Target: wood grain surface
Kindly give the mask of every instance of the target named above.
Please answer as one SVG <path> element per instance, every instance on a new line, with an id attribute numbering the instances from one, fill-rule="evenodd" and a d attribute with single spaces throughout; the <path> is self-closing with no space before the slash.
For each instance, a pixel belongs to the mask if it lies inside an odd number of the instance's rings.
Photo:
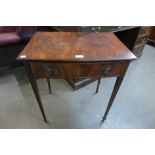
<path id="1" fill-rule="evenodd" d="M 107 33 L 103 32 L 99 33 L 81 32 L 36 32 L 33 36 L 32 38 L 25 48 L 17 58 L 17 60 L 22 60 L 51 61 L 56 62 L 60 61 L 67 62 L 76 62 L 91 61 L 95 62 L 98 61 L 111 61 L 124 60 L 128 60 L 137 59 L 124 44 L 112 33 Z"/>

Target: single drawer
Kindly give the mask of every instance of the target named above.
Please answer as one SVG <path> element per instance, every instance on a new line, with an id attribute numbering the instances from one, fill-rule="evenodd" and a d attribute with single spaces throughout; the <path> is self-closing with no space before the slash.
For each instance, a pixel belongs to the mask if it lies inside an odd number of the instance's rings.
<path id="1" fill-rule="evenodd" d="M 149 35 L 151 31 L 152 28 L 150 27 L 141 27 L 140 30 L 139 35 Z"/>
<path id="2" fill-rule="evenodd" d="M 138 37 L 136 41 L 136 45 L 143 44 L 145 44 L 147 42 L 148 36 L 144 36 L 142 37 Z"/>
<path id="3" fill-rule="evenodd" d="M 41 77 L 48 78 L 46 77 L 57 78 L 80 78 L 93 77 L 112 76 L 116 76 L 120 75 L 123 64 L 123 63 L 112 62 L 106 63 L 99 63 L 101 64 L 95 63 L 56 63 L 38 62 L 31 62 L 31 66 L 33 75 L 36 77 Z"/>

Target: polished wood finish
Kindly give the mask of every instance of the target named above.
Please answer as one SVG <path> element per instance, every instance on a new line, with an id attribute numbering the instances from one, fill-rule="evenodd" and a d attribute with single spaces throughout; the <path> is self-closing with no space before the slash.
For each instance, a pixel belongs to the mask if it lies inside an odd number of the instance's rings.
<path id="1" fill-rule="evenodd" d="M 99 33 L 65 32 L 37 32 L 29 43 L 26 47 L 17 58 L 18 60 L 22 60 L 25 62 L 28 76 L 37 100 L 45 122 L 47 121 L 44 111 L 35 79 L 38 78 L 64 78 L 62 79 L 71 78 L 95 78 L 99 79 L 96 91 L 97 93 L 99 88 L 100 82 L 100 78 L 105 77 L 117 77 L 116 83 L 114 88 L 109 102 L 105 113 L 102 120 L 105 120 L 111 106 L 120 86 L 126 71 L 130 62 L 136 58 L 119 40 L 113 33 Z"/>
<path id="2" fill-rule="evenodd" d="M 117 77 L 114 88 L 113 89 L 110 99 L 105 112 L 103 117 L 102 121 L 105 121 L 111 107 L 115 98 L 120 87 L 125 75 L 126 71 L 128 67 L 129 63 L 124 64 L 124 67 L 122 69 L 122 74 L 121 75 Z"/>
<path id="3" fill-rule="evenodd" d="M 96 91 L 95 93 L 97 94 L 98 92 L 101 80 L 101 78 L 98 78 L 98 81 Z"/>
<path id="4" fill-rule="evenodd" d="M 105 76 L 103 77 L 120 75 L 121 73 L 121 69 L 124 62 L 107 62 L 101 63 L 103 62 L 98 63 L 90 62 L 84 63 L 86 62 L 80 63 L 66 63 L 60 62 L 62 63 L 41 62 L 31 62 L 31 66 L 34 77 L 53 78 L 83 78 L 92 77 L 96 77 Z"/>
<path id="5" fill-rule="evenodd" d="M 47 78 L 47 80 L 49 91 L 50 95 L 52 93 L 51 88 L 50 78 Z"/>
<path id="6" fill-rule="evenodd" d="M 82 62 L 89 61 L 93 62 L 104 61 L 109 61 L 114 60 L 112 61 L 123 60 L 127 60 L 134 57 L 127 47 L 124 46 L 113 33 L 99 33 L 77 32 L 44 32 L 38 32 L 34 34 L 34 35 L 27 46 L 26 46 L 22 52 L 17 58 L 18 59 L 30 60 L 37 61 L 45 61 L 60 62 L 58 61 L 65 62 Z M 83 58 L 76 58 L 76 55 L 83 55 Z"/>
<path id="7" fill-rule="evenodd" d="M 139 27 L 141 26 L 53 26 L 55 27 L 51 27 L 56 31 L 65 32 L 113 32 L 126 47 L 131 51 L 138 57 L 140 57 L 142 54 L 143 49 L 146 43 L 147 38 L 151 30 L 151 27 L 145 26 Z M 75 90 L 87 85 L 88 84 L 98 79 L 91 79 L 93 78 L 85 79 L 77 79 L 73 78 L 75 79 L 66 79 L 73 88 Z M 146 39 L 143 43 L 143 38 L 141 41 L 141 37 L 143 37 Z M 137 41 L 138 40 L 140 41 Z"/>
<path id="8" fill-rule="evenodd" d="M 51 28 L 55 29 L 56 31 L 65 32 L 111 32 L 115 33 L 115 34 L 129 49 L 130 50 L 138 57 L 141 57 L 142 55 L 143 48 L 136 49 L 140 46 L 141 43 L 141 46 L 145 46 L 146 43 L 151 32 L 152 28 L 151 26 L 55 26 Z"/>
<path id="9" fill-rule="evenodd" d="M 41 112 L 43 117 L 44 121 L 47 122 L 46 114 L 45 114 L 43 106 L 39 92 L 36 80 L 33 76 L 32 71 L 32 70 L 29 63 L 27 62 L 23 62 L 25 63 L 25 67 L 27 72 L 27 75 L 31 84 L 32 88 L 34 93 L 39 106 Z"/>

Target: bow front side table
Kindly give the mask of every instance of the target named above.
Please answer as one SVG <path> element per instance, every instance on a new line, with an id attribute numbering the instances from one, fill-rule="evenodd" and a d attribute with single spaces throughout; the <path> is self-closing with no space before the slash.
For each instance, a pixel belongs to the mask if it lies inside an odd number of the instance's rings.
<path id="1" fill-rule="evenodd" d="M 30 41 L 25 48 L 16 59 L 24 61 L 28 77 L 42 114 L 45 122 L 47 122 L 47 120 L 39 93 L 36 78 L 60 78 L 64 79 L 77 78 L 98 78 L 98 82 L 96 92 L 98 92 L 100 81 L 101 78 L 108 77 L 117 77 L 107 108 L 103 117 L 103 121 L 105 120 L 114 100 L 117 93 L 125 75 L 127 69 L 130 62 L 136 58 L 122 42 L 112 33 L 99 33 L 75 32 L 36 32 Z"/>

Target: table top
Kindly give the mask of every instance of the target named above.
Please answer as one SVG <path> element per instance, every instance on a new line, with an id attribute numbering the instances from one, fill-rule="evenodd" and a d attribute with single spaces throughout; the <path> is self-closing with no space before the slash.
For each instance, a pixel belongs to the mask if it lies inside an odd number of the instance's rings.
<path id="1" fill-rule="evenodd" d="M 56 62 L 60 61 L 67 62 L 77 62 L 90 61 L 94 62 L 103 61 L 109 61 L 128 60 L 132 60 L 137 58 L 135 56 L 113 33 L 109 33 L 101 32 L 99 33 L 91 32 L 36 32 L 33 36 L 29 43 L 27 45 L 17 58 L 17 60 L 24 60 L 45 61 L 52 61 Z"/>

